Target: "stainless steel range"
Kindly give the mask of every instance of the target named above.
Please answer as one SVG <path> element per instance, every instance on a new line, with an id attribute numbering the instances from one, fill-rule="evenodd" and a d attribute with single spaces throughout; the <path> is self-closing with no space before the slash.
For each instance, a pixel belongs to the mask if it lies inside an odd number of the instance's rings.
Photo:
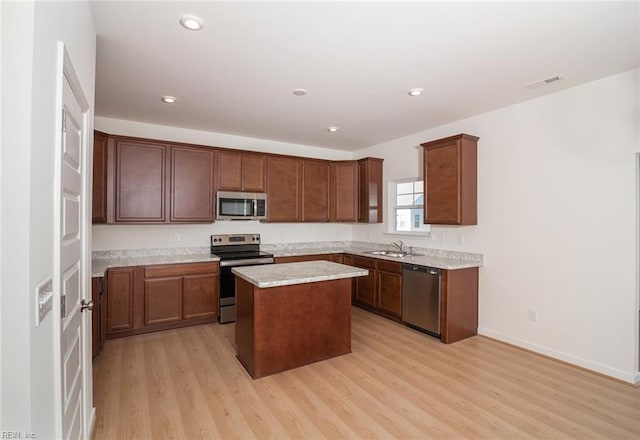
<path id="1" fill-rule="evenodd" d="M 260 251 L 260 234 L 238 234 L 232 235 L 226 234 L 224 235 L 211 235 L 211 253 L 219 257 L 220 261 L 219 292 L 220 296 L 219 319 L 219 323 L 227 323 L 235 321 L 235 276 L 231 271 L 232 267 L 270 264 L 274 263 L 273 254 Z"/>

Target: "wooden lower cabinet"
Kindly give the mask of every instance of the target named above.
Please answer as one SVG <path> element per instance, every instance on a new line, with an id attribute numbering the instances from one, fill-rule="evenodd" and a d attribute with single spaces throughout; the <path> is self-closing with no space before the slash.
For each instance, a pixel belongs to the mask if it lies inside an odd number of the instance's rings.
<path id="1" fill-rule="evenodd" d="M 367 310 L 397 321 L 402 321 L 402 294 L 403 286 L 402 263 L 353 255 L 346 255 L 343 263 L 369 270 L 369 276 L 354 278 L 353 282 L 352 303 Z M 452 343 L 476 335 L 478 324 L 478 279 L 479 271 L 477 267 L 452 270 L 442 270 L 441 289 L 441 323 L 440 330 L 442 343 Z"/>
<path id="2" fill-rule="evenodd" d="M 169 278 L 153 278 L 144 280 L 144 296 L 145 300 L 144 317 L 144 326 L 174 322 L 182 320 L 182 277 L 171 277 Z"/>
<path id="3" fill-rule="evenodd" d="M 367 276 L 359 277 L 356 278 L 355 289 L 355 304 L 362 305 L 372 308 L 376 308 L 377 296 L 377 281 L 376 260 L 372 258 L 353 256 L 353 265 L 357 267 L 367 269 L 369 272 Z"/>
<path id="4" fill-rule="evenodd" d="M 94 360 L 103 349 L 104 342 L 106 334 L 107 315 L 105 295 L 104 292 L 104 277 L 92 277 L 92 294 L 93 310 L 91 311 L 92 323 L 92 357 Z"/>
<path id="5" fill-rule="evenodd" d="M 107 273 L 107 338 L 120 332 L 126 332 L 134 329 L 134 293 L 136 289 L 135 282 L 135 276 L 136 268 L 132 267 L 120 268 L 109 269 Z"/>
<path id="6" fill-rule="evenodd" d="M 478 301 L 479 271 L 477 267 L 449 270 L 443 270 L 441 284 L 442 291 L 441 312 L 441 340 L 445 343 L 452 343 L 476 335 L 478 326 Z"/>
<path id="7" fill-rule="evenodd" d="M 217 321 L 219 296 L 218 288 L 219 262 L 195 263 L 157 265 L 140 267 L 114 268 L 107 271 L 107 325 L 106 338 L 113 338 Z"/>
<path id="8" fill-rule="evenodd" d="M 218 275 L 214 274 L 196 274 L 182 277 L 183 303 L 183 319 L 201 319 L 203 318 L 217 319 L 218 311 Z"/>
<path id="9" fill-rule="evenodd" d="M 365 308 L 376 313 L 396 320 L 400 320 L 402 307 L 402 264 L 394 262 L 367 257 L 353 256 L 351 265 L 369 270 L 369 273 L 367 277 L 359 277 L 355 279 L 355 291 L 353 300 L 354 304 Z"/>
<path id="10" fill-rule="evenodd" d="M 390 314 L 399 319 L 402 313 L 402 291 L 403 287 L 402 280 L 402 264 L 398 263 L 381 260 L 377 262 L 377 287 L 378 293 L 377 297 L 376 308 L 382 311 Z"/>

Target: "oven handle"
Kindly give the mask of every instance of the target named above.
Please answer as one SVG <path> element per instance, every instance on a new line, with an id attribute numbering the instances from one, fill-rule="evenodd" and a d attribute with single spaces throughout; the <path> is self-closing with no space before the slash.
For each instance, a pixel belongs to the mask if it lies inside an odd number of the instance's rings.
<path id="1" fill-rule="evenodd" d="M 271 257 L 266 258 L 259 258 L 236 260 L 220 261 L 220 267 L 227 267 L 244 266 L 257 265 L 270 264 L 274 263 L 274 259 Z"/>

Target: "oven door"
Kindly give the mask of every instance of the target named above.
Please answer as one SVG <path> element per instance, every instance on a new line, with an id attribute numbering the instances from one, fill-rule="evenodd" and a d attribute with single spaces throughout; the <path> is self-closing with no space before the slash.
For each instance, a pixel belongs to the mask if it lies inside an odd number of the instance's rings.
<path id="1" fill-rule="evenodd" d="M 235 276 L 231 271 L 233 267 L 273 264 L 273 258 L 255 258 L 253 259 L 220 261 L 219 286 L 220 301 L 219 320 L 220 323 L 224 323 L 235 322 Z"/>

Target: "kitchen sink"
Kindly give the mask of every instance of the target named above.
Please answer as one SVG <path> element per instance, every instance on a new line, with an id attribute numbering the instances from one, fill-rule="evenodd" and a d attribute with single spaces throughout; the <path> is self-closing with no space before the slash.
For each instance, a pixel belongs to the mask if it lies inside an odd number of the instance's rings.
<path id="1" fill-rule="evenodd" d="M 373 255 L 377 255 L 398 258 L 402 258 L 416 256 L 422 256 L 422 254 L 411 254 L 403 253 L 395 251 L 377 250 L 373 250 L 375 251 L 365 251 L 364 253 L 370 254 Z"/>

